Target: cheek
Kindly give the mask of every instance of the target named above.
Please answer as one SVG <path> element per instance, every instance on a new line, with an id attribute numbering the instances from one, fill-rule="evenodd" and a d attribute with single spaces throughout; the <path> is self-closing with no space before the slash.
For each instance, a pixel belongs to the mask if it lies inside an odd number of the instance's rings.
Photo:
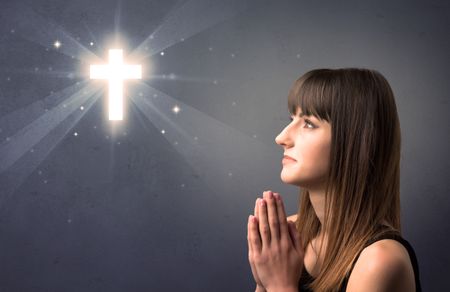
<path id="1" fill-rule="evenodd" d="M 305 174 L 315 175 L 316 174 L 321 174 L 327 171 L 329 166 L 329 161 L 330 145 L 329 141 L 319 140 L 321 139 L 317 139 L 308 141 L 303 140 L 303 145 L 299 141 L 298 147 L 295 152 L 297 159 L 297 163 L 296 167 L 300 170 L 303 170 Z"/>

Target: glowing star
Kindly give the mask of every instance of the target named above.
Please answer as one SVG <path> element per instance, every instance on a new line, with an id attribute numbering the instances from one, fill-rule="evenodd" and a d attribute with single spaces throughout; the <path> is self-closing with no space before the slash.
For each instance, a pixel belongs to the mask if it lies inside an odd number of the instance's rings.
<path id="1" fill-rule="evenodd" d="M 123 63 L 123 51 L 119 49 L 111 49 L 109 52 L 109 65 L 90 65 L 90 79 L 107 79 L 109 82 L 109 120 L 123 120 L 123 80 L 128 79 L 141 79 L 142 72 L 141 65 L 127 65 Z"/>
<path id="2" fill-rule="evenodd" d="M 176 105 L 175 105 L 172 110 L 176 115 L 180 110 L 180 108 Z"/>
<path id="3" fill-rule="evenodd" d="M 59 49 L 61 45 L 61 42 L 58 40 L 56 40 L 53 45 L 55 45 L 53 46 L 57 49 Z"/>

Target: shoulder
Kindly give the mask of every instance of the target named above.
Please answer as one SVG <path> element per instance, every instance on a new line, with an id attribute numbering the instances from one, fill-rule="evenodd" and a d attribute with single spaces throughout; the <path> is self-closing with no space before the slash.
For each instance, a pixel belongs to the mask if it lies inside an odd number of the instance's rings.
<path id="1" fill-rule="evenodd" d="M 293 214 L 295 215 L 288 216 L 287 219 L 289 221 L 291 221 L 295 223 L 297 219 L 297 214 Z"/>
<path id="2" fill-rule="evenodd" d="M 415 284 L 414 273 L 408 252 L 404 246 L 398 241 L 390 239 L 383 239 L 376 242 L 363 249 L 351 273 L 348 283 L 346 291 L 350 292 L 355 291 L 415 291 Z"/>

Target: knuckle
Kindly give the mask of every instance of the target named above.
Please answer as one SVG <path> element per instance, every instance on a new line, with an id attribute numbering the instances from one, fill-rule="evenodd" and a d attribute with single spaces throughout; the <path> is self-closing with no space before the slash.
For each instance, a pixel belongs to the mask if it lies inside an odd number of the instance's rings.
<path id="1" fill-rule="evenodd" d="M 265 234 L 269 234 L 270 233 L 270 229 L 269 226 L 265 225 L 266 226 L 262 226 L 262 228 L 261 232 Z"/>
<path id="2" fill-rule="evenodd" d="M 266 263 L 266 257 L 262 255 L 257 255 L 253 256 L 253 262 L 256 264 L 260 264 L 258 265 Z"/>

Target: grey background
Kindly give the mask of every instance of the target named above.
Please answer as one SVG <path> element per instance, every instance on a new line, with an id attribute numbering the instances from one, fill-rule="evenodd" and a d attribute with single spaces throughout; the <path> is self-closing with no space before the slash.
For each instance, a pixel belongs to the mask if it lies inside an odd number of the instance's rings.
<path id="1" fill-rule="evenodd" d="M 210 121 L 228 126 L 229 132 L 221 132 L 216 126 L 195 129 L 212 139 L 207 145 L 198 140 L 198 146 L 206 159 L 191 161 L 170 141 L 132 105 L 127 109 L 127 119 L 120 130 L 127 135 L 114 134 L 104 115 L 103 101 L 98 100 L 51 150 L 12 191 L 7 185 L 17 177 L 22 168 L 14 166 L 1 174 L 0 237 L 0 291 L 253 291 L 254 285 L 247 257 L 246 227 L 248 215 L 253 212 L 254 201 L 266 188 L 280 192 L 285 200 L 288 214 L 297 212 L 298 188 L 282 183 L 280 179 L 282 149 L 274 143 L 275 137 L 288 122 L 287 93 L 293 81 L 310 69 L 324 67 L 365 67 L 378 70 L 388 79 L 395 93 L 402 131 L 401 192 L 403 235 L 414 247 L 419 260 L 422 284 L 425 291 L 439 291 L 446 286 L 445 276 L 450 268 L 449 237 L 449 90 L 448 73 L 450 48 L 448 35 L 450 6 L 443 1 L 252 1 L 245 10 L 164 50 L 166 55 L 151 58 L 155 75 L 175 74 L 183 79 L 158 78 L 145 80 L 147 84 L 199 111 L 198 115 L 185 115 L 186 120 Z M 40 24 L 20 16 L 24 7 L 58 25 L 97 55 L 105 56 L 99 47 L 103 36 L 117 30 L 126 38 L 131 49 L 140 44 L 180 4 L 173 1 L 111 1 L 2 1 L 0 8 L 0 117 L 4 117 L 86 78 L 78 74 L 87 65 L 59 53 L 23 37 L 20 30 Z M 1 143 L 6 143 L 7 130 L 22 123 L 23 116 L 0 126 Z M 73 72 L 74 75 L 56 75 L 48 71 Z M 92 48 L 88 45 L 93 37 L 98 38 Z M 29 165 L 27 157 L 17 165 Z M 35 67 L 52 69 L 33 72 Z M 238 153 L 232 157 L 220 153 Z M 176 124 L 178 118 L 169 116 Z"/>

